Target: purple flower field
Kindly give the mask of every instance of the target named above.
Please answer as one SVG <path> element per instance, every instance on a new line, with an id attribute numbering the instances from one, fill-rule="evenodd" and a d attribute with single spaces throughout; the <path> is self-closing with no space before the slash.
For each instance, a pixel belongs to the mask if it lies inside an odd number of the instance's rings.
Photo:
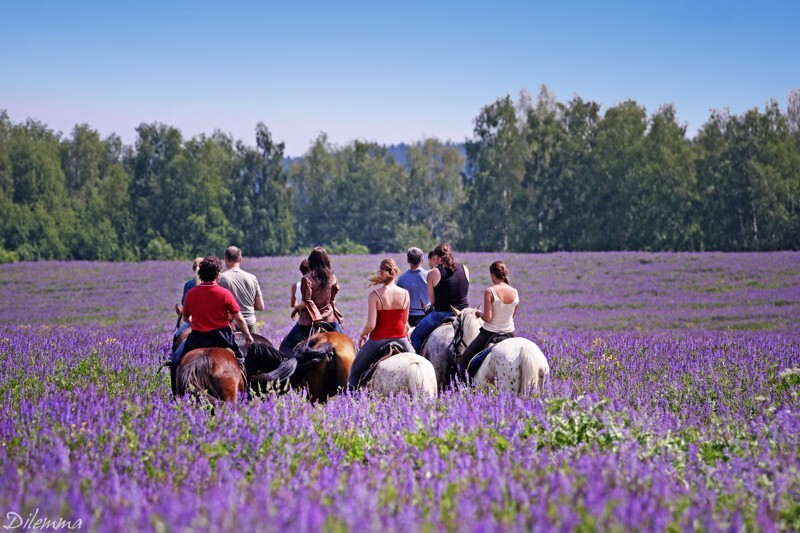
<path id="1" fill-rule="evenodd" d="M 53 262 L 0 265 L 0 525 L 21 529 L 80 527 L 92 531 L 596 531 L 789 531 L 800 527 L 800 253 L 738 254 L 654 254 L 650 253 L 539 254 L 456 254 L 472 270 L 471 304 L 479 303 L 492 260 L 504 259 L 521 296 L 516 333 L 538 343 L 551 363 L 551 378 L 542 394 L 512 395 L 463 389 L 449 392 L 432 401 L 402 397 L 383 399 L 361 394 L 335 397 L 324 406 L 311 406 L 299 392 L 219 409 L 214 416 L 189 402 L 171 402 L 166 373 L 155 373 L 167 350 L 183 283 L 190 273 L 190 262 L 111 263 Z M 246 259 L 242 267 L 258 275 L 268 309 L 258 314 L 261 332 L 277 344 L 289 329 L 289 286 L 299 278 L 299 257 Z M 366 317 L 366 278 L 383 256 L 333 256 L 346 332 L 355 338 Z"/>

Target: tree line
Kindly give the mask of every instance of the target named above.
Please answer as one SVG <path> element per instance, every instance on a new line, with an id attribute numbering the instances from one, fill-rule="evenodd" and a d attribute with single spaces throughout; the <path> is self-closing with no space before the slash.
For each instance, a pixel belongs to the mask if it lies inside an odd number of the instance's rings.
<path id="1" fill-rule="evenodd" d="M 483 108 L 474 121 L 473 135 L 462 147 L 430 137 L 408 146 L 402 165 L 385 146 L 357 140 L 346 146 L 335 146 L 322 133 L 303 156 L 287 165 L 283 147 L 262 122 L 255 127 L 255 147 L 220 132 L 184 139 L 179 129 L 161 123 L 140 124 L 134 144 L 127 146 L 114 134 L 104 138 L 87 124 L 78 125 L 66 136 L 32 119 L 15 124 L 0 110 L 0 261 L 66 259 L 127 261 L 132 260 L 186 258 L 220 251 L 234 242 L 250 256 L 297 254 L 321 243 L 334 253 L 399 252 L 414 244 L 425 249 L 444 239 L 460 250 L 532 252 L 607 250 L 721 251 L 798 249 L 800 245 L 800 89 L 791 92 L 785 114 L 774 99 L 739 116 L 715 111 L 690 140 L 672 105 L 664 105 L 650 116 L 634 101 L 623 102 L 602 112 L 599 104 L 576 97 L 561 103 L 544 86 L 535 101 L 524 90 L 516 101 L 508 95 Z"/>

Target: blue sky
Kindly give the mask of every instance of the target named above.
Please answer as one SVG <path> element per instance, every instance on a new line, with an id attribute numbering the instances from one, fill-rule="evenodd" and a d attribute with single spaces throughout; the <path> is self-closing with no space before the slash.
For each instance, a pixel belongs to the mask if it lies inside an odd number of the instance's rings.
<path id="1" fill-rule="evenodd" d="M 322 131 L 338 146 L 357 139 L 386 143 L 413 142 L 429 137 L 460 142 L 472 136 L 473 123 L 481 108 L 508 94 L 516 99 L 523 88 L 535 97 L 544 84 L 564 103 L 575 96 L 600 103 L 603 110 L 631 98 L 652 113 L 665 103 L 673 103 L 690 136 L 708 119 L 710 109 L 728 108 L 737 115 L 775 98 L 784 110 L 789 91 L 800 86 L 800 1 L 551 1 L 342 2 L 172 1 L 84 1 L 0 0 L 0 105 L 15 123 L 30 117 L 68 135 L 76 123 L 88 123 L 104 136 L 113 132 L 133 144 L 139 123 L 160 122 L 178 127 L 186 138 L 218 129 L 249 145 L 255 144 L 255 124 L 264 121 L 276 141 L 285 142 L 287 155 L 302 155 Z"/>

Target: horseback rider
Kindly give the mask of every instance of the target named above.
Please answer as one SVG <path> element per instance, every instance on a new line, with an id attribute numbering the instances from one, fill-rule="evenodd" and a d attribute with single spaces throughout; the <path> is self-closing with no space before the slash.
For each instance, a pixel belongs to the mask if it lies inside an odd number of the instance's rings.
<path id="1" fill-rule="evenodd" d="M 201 257 L 196 257 L 193 261 L 192 265 L 193 277 L 184 283 L 183 291 L 181 301 L 181 309 L 176 305 L 176 310 L 182 309 L 186 295 L 190 289 L 198 284 L 197 272 L 199 265 L 203 258 Z M 179 326 L 174 333 L 174 342 L 177 342 L 183 332 L 191 326 L 189 321 L 182 320 Z"/>
<path id="2" fill-rule="evenodd" d="M 306 306 L 300 310 L 298 320 L 280 344 L 280 351 L 290 357 L 295 346 L 308 336 L 315 322 L 325 323 L 334 331 L 344 333 L 341 324 L 343 316 L 336 307 L 335 299 L 339 289 L 338 281 L 331 267 L 330 259 L 324 247 L 315 247 L 308 257 L 309 272 L 301 280 L 302 303 Z"/>
<path id="3" fill-rule="evenodd" d="M 238 304 L 230 291 L 221 287 L 217 283 L 221 268 L 221 261 L 216 256 L 207 256 L 199 263 L 198 272 L 200 284 L 190 289 L 186 295 L 182 312 L 184 320 L 191 322 L 192 331 L 187 338 L 173 354 L 171 367 L 173 378 L 182 356 L 195 348 L 208 347 L 218 347 L 231 349 L 239 362 L 244 373 L 244 357 L 237 343 L 230 325 L 231 316 L 245 336 L 246 346 L 253 344 L 253 338 L 242 315 Z"/>
<path id="4" fill-rule="evenodd" d="M 503 261 L 496 261 L 490 265 L 490 277 L 493 284 L 484 291 L 484 311 L 476 311 L 476 317 L 483 318 L 483 324 L 479 333 L 465 349 L 458 359 L 457 370 L 459 378 L 467 382 L 467 367 L 474 356 L 483 350 L 492 338 L 501 334 L 506 337 L 514 337 L 514 318 L 519 302 L 518 291 L 509 284 L 508 271 Z"/>
<path id="5" fill-rule="evenodd" d="M 416 247 L 410 247 L 407 252 L 407 261 L 410 268 L 397 279 L 397 286 L 407 290 L 410 295 L 411 303 L 409 314 L 408 322 L 411 327 L 415 326 L 425 317 L 425 308 L 430 305 L 430 301 L 427 289 L 427 275 L 428 271 L 421 267 L 423 256 L 423 251 Z"/>
<path id="6" fill-rule="evenodd" d="M 349 388 L 357 387 L 362 374 L 374 363 L 384 346 L 392 342 L 400 344 L 405 352 L 414 352 L 413 348 L 407 337 L 407 324 L 410 306 L 410 296 L 407 290 L 398 286 L 395 281 L 400 273 L 394 260 L 387 258 L 382 261 L 378 271 L 369 277 L 370 286 L 383 285 L 379 288 L 370 291 L 368 298 L 368 317 L 358 341 L 359 350 L 351 368 L 348 383 Z M 420 250 L 420 260 L 422 255 Z"/>
<path id="7" fill-rule="evenodd" d="M 262 311 L 265 307 L 260 286 L 256 276 L 241 269 L 242 253 L 237 246 L 229 246 L 225 251 L 224 256 L 226 271 L 220 275 L 218 282 L 219 286 L 229 290 L 233 295 L 240 308 L 243 317 L 251 334 L 257 333 L 255 311 Z"/>
<path id="8" fill-rule="evenodd" d="M 447 243 L 439 243 L 433 251 L 430 263 L 432 267 L 427 276 L 428 292 L 432 309 L 418 324 L 411 334 L 411 343 L 417 353 L 421 352 L 422 345 L 428 335 L 432 332 L 446 319 L 454 315 L 452 309 L 461 310 L 468 307 L 469 271 L 464 265 L 455 262 L 452 250 Z"/>

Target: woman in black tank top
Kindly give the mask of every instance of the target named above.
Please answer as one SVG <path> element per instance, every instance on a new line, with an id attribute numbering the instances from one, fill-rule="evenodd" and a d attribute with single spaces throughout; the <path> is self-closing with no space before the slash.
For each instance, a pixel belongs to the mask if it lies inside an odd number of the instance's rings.
<path id="1" fill-rule="evenodd" d="M 418 354 L 426 337 L 448 317 L 454 315 L 451 307 L 460 310 L 468 307 L 469 275 L 468 269 L 464 266 L 455 262 L 452 250 L 447 243 L 441 243 L 433 250 L 433 256 L 436 260 L 435 268 L 428 272 L 428 290 L 433 309 L 420 322 L 413 331 L 411 337 L 411 343 Z"/>

